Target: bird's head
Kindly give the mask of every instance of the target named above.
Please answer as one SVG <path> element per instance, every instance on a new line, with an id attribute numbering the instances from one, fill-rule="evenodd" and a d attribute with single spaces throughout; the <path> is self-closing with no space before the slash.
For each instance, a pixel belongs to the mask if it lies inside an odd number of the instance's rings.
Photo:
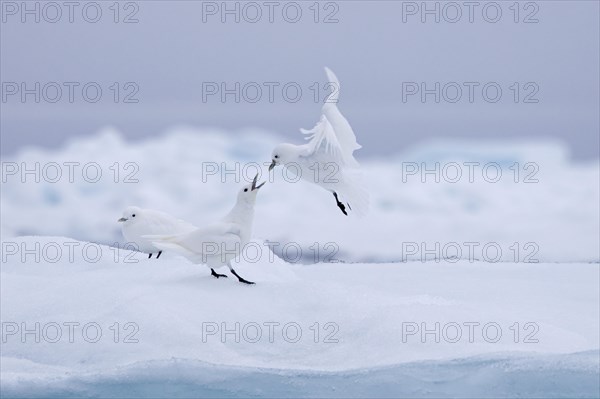
<path id="1" fill-rule="evenodd" d="M 258 191 L 265 183 L 265 181 L 257 185 L 258 173 L 253 180 L 251 184 L 246 185 L 241 188 L 238 194 L 238 202 L 250 203 L 252 206 L 255 202 Z"/>
<path id="2" fill-rule="evenodd" d="M 134 223 L 138 220 L 139 220 L 142 215 L 142 209 L 138 207 L 134 206 L 128 206 L 124 211 L 122 216 L 118 221 L 118 222 L 122 222 L 128 224 Z"/>
<path id="3" fill-rule="evenodd" d="M 272 161 L 269 167 L 270 172 L 275 166 L 280 165 L 284 165 L 288 163 L 296 161 L 296 147 L 292 144 L 283 143 L 276 146 L 272 153 Z"/>

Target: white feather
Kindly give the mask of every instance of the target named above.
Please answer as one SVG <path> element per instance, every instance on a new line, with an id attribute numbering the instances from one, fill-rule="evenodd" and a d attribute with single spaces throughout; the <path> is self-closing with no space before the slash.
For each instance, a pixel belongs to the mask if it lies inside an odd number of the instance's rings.
<path id="1" fill-rule="evenodd" d="M 219 222 L 181 234 L 171 235 L 150 235 L 143 237 L 152 241 L 154 246 L 164 250 L 170 250 L 183 256 L 194 263 L 206 265 L 211 268 L 227 265 L 231 271 L 235 273 L 232 268 L 230 262 L 239 256 L 244 247 L 250 241 L 254 214 L 254 207 L 258 190 L 262 185 L 256 186 L 256 177 L 254 183 L 243 187 L 239 192 L 236 203 L 230 212 Z"/>
<path id="2" fill-rule="evenodd" d="M 292 171 L 300 175 L 302 179 L 316 184 L 333 193 L 335 197 L 339 199 L 337 205 L 345 214 L 354 213 L 358 215 L 364 215 L 368 210 L 368 193 L 365 188 L 358 163 L 354 157 L 354 151 L 361 148 L 357 141 L 353 130 L 346 118 L 342 115 L 337 106 L 339 95 L 340 85 L 336 76 L 329 68 L 325 68 L 329 80 L 334 91 L 329 97 L 322 108 L 322 113 L 316 125 L 311 129 L 300 129 L 308 142 L 302 145 L 296 145 L 285 143 L 277 145 L 272 152 L 272 165 L 293 165 Z"/>
<path id="3" fill-rule="evenodd" d="M 205 264 L 211 267 L 220 267 L 236 257 L 244 243 L 242 235 L 242 228 L 239 224 L 222 222 L 200 228 L 184 234 L 168 236 L 146 236 L 145 238 L 152 240 L 153 244 L 157 247 L 163 250 L 169 250 L 179 254 L 198 264 Z"/>
<path id="4" fill-rule="evenodd" d="M 316 154 L 320 151 L 328 153 L 332 155 L 333 161 L 338 162 L 340 166 L 359 167 L 358 163 L 354 157 L 353 152 L 361 147 L 357 142 L 356 137 L 352 128 L 346 118 L 342 115 L 337 106 L 340 86 L 339 81 L 335 75 L 329 68 L 325 67 L 326 73 L 334 91 L 322 108 L 322 114 L 318 123 L 311 130 L 301 129 L 301 132 L 308 135 L 309 145 L 312 154 Z"/>
<path id="5" fill-rule="evenodd" d="M 123 217 L 119 220 L 123 221 L 122 226 L 122 232 L 126 242 L 134 244 L 139 251 L 147 253 L 155 253 L 160 250 L 151 243 L 153 242 L 143 237 L 146 235 L 169 235 L 180 234 L 194 230 L 196 227 L 192 224 L 160 211 L 130 206 L 123 213 Z"/>

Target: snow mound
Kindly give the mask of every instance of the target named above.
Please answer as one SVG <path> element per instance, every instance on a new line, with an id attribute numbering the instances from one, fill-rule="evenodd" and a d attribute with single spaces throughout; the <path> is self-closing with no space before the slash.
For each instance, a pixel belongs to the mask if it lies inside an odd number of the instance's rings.
<path id="1" fill-rule="evenodd" d="M 214 280 L 207 268 L 166 252 L 158 259 L 147 259 L 146 255 L 68 238 L 31 236 L 14 238 L 3 242 L 0 277 L 2 328 L 2 388 L 4 396 L 215 396 L 360 396 L 368 392 L 381 396 L 502 396 L 517 393 L 534 396 L 594 396 L 598 389 L 599 291 L 600 265 L 583 263 L 495 264 L 459 261 L 451 266 L 434 262 L 375 264 L 320 263 L 308 266 L 287 264 L 269 251 L 235 262 L 237 273 L 258 283 L 254 287 L 241 284 L 233 278 Z"/>

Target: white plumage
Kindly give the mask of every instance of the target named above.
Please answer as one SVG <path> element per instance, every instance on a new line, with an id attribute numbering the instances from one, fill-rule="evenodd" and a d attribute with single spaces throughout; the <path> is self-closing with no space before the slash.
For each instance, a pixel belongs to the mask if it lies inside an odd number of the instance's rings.
<path id="1" fill-rule="evenodd" d="M 149 235 L 180 234 L 194 230 L 196 226 L 163 212 L 149 209 L 143 209 L 136 206 L 130 206 L 125 209 L 122 217 L 117 221 L 122 222 L 122 232 L 124 237 L 127 242 L 133 244 L 139 251 L 150 254 L 149 257 L 154 253 L 158 253 L 157 257 L 160 256 L 160 249 L 153 245 L 151 241 L 143 237 Z"/>
<path id="2" fill-rule="evenodd" d="M 264 183 L 256 185 L 258 174 L 251 185 L 246 185 L 239 191 L 236 203 L 230 212 L 221 221 L 205 227 L 197 228 L 183 234 L 145 236 L 145 238 L 151 240 L 153 245 L 162 250 L 168 250 L 178 253 L 194 263 L 207 265 L 211 270 L 212 277 L 227 277 L 226 275 L 215 273 L 214 268 L 227 265 L 232 273 L 237 277 L 239 281 L 248 284 L 254 284 L 239 276 L 231 266 L 231 261 L 238 257 L 246 244 L 250 241 L 252 229 L 257 191 Z"/>
<path id="3" fill-rule="evenodd" d="M 300 146 L 286 143 L 276 146 L 272 154 L 271 170 L 278 165 L 285 165 L 291 173 L 301 174 L 300 178 L 314 183 L 333 193 L 337 205 L 346 216 L 351 211 L 363 216 L 367 212 L 369 203 L 368 194 L 364 186 L 364 181 L 357 162 L 353 155 L 354 151 L 361 148 L 357 141 L 353 130 L 346 118 L 342 115 L 337 106 L 340 88 L 339 80 L 327 66 L 325 70 L 334 90 L 322 107 L 322 115 L 316 125 L 310 130 L 300 129 L 309 142 Z"/>

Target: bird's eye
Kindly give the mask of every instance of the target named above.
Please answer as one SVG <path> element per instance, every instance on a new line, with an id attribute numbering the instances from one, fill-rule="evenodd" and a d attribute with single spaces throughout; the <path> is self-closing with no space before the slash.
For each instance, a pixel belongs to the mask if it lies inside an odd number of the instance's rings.
<path id="1" fill-rule="evenodd" d="M 135 217 L 137 215 L 133 214 L 132 213 L 132 217 Z"/>
<path id="2" fill-rule="evenodd" d="M 245 187 L 244 192 L 247 192 L 249 190 L 246 188 Z"/>
<path id="3" fill-rule="evenodd" d="M 274 159 L 275 158 L 279 158 L 278 155 L 275 155 Z"/>

